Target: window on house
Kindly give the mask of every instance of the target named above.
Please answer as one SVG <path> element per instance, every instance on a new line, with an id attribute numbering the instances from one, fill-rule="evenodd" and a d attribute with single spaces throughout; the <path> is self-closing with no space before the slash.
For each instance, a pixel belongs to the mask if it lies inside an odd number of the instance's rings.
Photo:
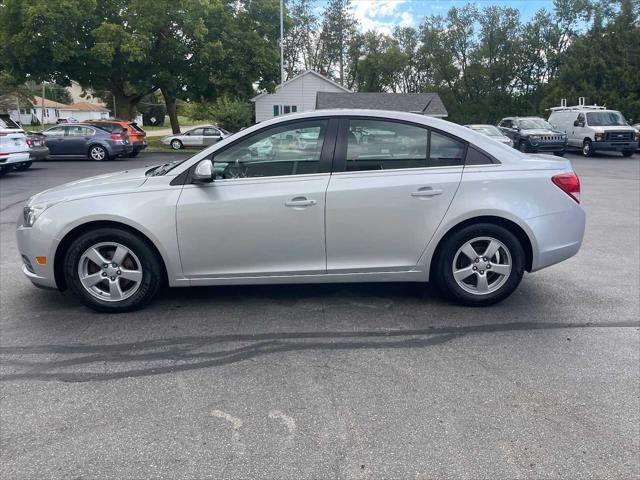
<path id="1" fill-rule="evenodd" d="M 279 116 L 280 114 L 280 106 L 278 105 L 274 105 L 273 108 L 273 115 L 275 116 Z"/>
<path id="2" fill-rule="evenodd" d="M 296 105 L 292 105 L 291 108 L 291 112 L 293 113 L 297 112 L 297 107 Z"/>
<path id="3" fill-rule="evenodd" d="M 284 110 L 284 114 L 289 114 L 291 111 L 291 107 L 287 105 L 286 104 L 283 108 Z"/>

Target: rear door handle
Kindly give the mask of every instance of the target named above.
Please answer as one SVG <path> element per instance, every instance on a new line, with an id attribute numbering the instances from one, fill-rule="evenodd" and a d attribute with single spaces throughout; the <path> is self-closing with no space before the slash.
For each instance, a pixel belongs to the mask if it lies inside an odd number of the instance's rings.
<path id="1" fill-rule="evenodd" d="M 285 206 L 290 207 L 303 207 L 312 206 L 316 204 L 316 200 L 310 199 L 305 198 L 307 197 L 296 197 L 286 202 L 285 201 Z"/>
<path id="2" fill-rule="evenodd" d="M 431 197 L 439 195 L 443 193 L 443 191 L 439 189 L 434 189 L 430 187 L 423 187 L 413 192 L 412 191 L 411 196 L 416 197 Z"/>

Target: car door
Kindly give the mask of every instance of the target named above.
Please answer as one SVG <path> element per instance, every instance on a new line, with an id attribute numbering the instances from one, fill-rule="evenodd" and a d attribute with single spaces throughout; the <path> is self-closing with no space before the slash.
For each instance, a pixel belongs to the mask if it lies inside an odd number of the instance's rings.
<path id="1" fill-rule="evenodd" d="M 202 128 L 196 128 L 186 132 L 183 137 L 183 145 L 191 147 L 202 146 L 204 145 L 203 137 L 204 129 Z"/>
<path id="2" fill-rule="evenodd" d="M 66 132 L 66 128 L 63 126 L 56 126 L 58 127 L 53 127 L 43 132 L 46 138 L 46 144 L 49 149 L 51 155 L 64 155 L 64 140 Z"/>
<path id="3" fill-rule="evenodd" d="M 571 121 L 571 134 L 568 140 L 570 146 L 577 147 L 582 147 L 583 139 L 589 136 L 586 132 L 585 134 L 586 117 L 584 113 L 580 113 Z"/>
<path id="4" fill-rule="evenodd" d="M 78 156 L 88 154 L 88 145 L 91 138 L 95 135 L 95 131 L 90 127 L 79 125 L 70 125 L 66 127 L 67 129 L 67 135 L 64 141 L 64 154 Z"/>
<path id="5" fill-rule="evenodd" d="M 378 119 L 352 118 L 342 122 L 336 153 L 334 172 L 327 191 L 326 205 L 327 273 L 349 273 L 375 271 L 404 271 L 413 269 L 445 214 L 461 181 L 466 146 L 463 142 L 444 133 L 416 125 Z"/>
<path id="6" fill-rule="evenodd" d="M 204 185 L 185 184 L 177 206 L 177 229 L 182 266 L 185 275 L 194 280 L 220 277 L 307 274 L 325 273 L 326 261 L 324 225 L 325 200 L 337 124 L 327 119 L 311 119 L 270 126 L 239 140 L 213 155 L 215 178 L 212 183 Z M 319 140 L 319 148 L 312 150 L 300 150 L 296 140 L 300 134 L 314 132 Z M 272 148 L 266 150 L 255 146 L 269 141 Z"/>
<path id="7" fill-rule="evenodd" d="M 209 146 L 214 144 L 221 139 L 221 132 L 214 128 L 204 128 L 203 135 L 203 142 L 205 146 Z"/>

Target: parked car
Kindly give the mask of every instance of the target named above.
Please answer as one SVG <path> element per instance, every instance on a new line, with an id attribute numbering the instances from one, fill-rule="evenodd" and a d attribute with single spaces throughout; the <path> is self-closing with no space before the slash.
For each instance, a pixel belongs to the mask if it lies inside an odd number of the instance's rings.
<path id="1" fill-rule="evenodd" d="M 82 122 L 92 125 L 104 128 L 105 127 L 114 130 L 121 128 L 125 130 L 132 146 L 133 150 L 129 155 L 129 157 L 134 157 L 147 147 L 146 133 L 136 122 L 120 120 L 89 120 Z"/>
<path id="2" fill-rule="evenodd" d="M 29 148 L 26 142 L 27 138 L 23 130 L 12 121 L 9 125 L 6 120 L 0 117 L 0 176 L 4 175 L 18 166 L 20 169 L 22 165 L 29 163 Z"/>
<path id="3" fill-rule="evenodd" d="M 26 138 L 25 139 L 26 143 L 29 148 L 29 157 L 28 161 L 15 163 L 13 165 L 13 169 L 19 171 L 23 171 L 27 169 L 31 166 L 33 161 L 42 160 L 47 158 L 49 151 L 45 144 L 45 140 L 43 135 L 35 132 L 25 132 L 22 127 L 7 114 L 0 114 L 0 118 L 4 123 L 5 126 L 16 131 L 19 131 L 25 134 Z"/>
<path id="4" fill-rule="evenodd" d="M 508 117 L 501 120 L 498 126 L 502 132 L 512 140 L 514 147 L 524 153 L 552 153 L 557 156 L 562 156 L 565 154 L 567 145 L 567 135 L 560 131 L 556 130 L 544 119 L 537 117 Z"/>
<path id="5" fill-rule="evenodd" d="M 640 133 L 630 125 L 619 111 L 607 109 L 601 106 L 587 105 L 584 97 L 580 97 L 578 106 L 566 106 L 566 99 L 562 100 L 560 107 L 554 107 L 550 109 L 549 123 L 559 130 L 567 134 L 569 146 L 581 149 L 584 156 L 589 157 L 598 151 L 620 151 L 625 158 L 631 156 L 638 147 L 640 140 Z"/>
<path id="6" fill-rule="evenodd" d="M 133 148 L 125 131 L 120 126 L 114 130 L 107 126 L 101 127 L 85 124 L 67 124 L 52 127 L 42 132 L 45 136 L 47 145 L 50 151 L 49 158 L 63 157 L 86 158 L 97 161 L 109 160 L 118 157 L 131 155 Z"/>
<path id="7" fill-rule="evenodd" d="M 210 125 L 194 128 L 183 133 L 170 135 L 163 138 L 161 142 L 165 145 L 168 145 L 177 150 L 187 147 L 203 147 L 212 145 L 223 139 L 228 137 L 231 133 L 219 127 Z"/>
<path id="8" fill-rule="evenodd" d="M 505 299 L 516 289 L 525 271 L 533 272 L 569 258 L 581 248 L 586 216 L 580 205 L 580 183 L 568 160 L 528 156 L 471 130 L 440 119 L 403 112 L 343 109 L 323 110 L 288 115 L 262 122 L 223 140 L 186 159 L 82 180 L 44 191 L 29 198 L 16 231 L 25 275 L 38 286 L 71 290 L 83 303 L 99 311 L 118 312 L 139 308 L 155 297 L 164 281 L 170 286 L 393 281 L 435 282 L 454 300 L 467 305 L 489 305 Z M 272 153 L 266 159 L 252 146 L 283 135 L 294 139 L 288 145 L 271 140 Z M 313 131 L 320 149 L 293 148 L 302 131 L 308 140 Z M 390 140 L 382 142 L 361 141 L 367 131 Z"/>
<path id="9" fill-rule="evenodd" d="M 470 124 L 464 126 L 478 132 L 491 138 L 499 142 L 512 147 L 513 145 L 513 141 L 503 133 L 500 129 L 493 125 L 483 124 Z"/>
<path id="10" fill-rule="evenodd" d="M 59 118 L 56 120 L 56 124 L 76 123 L 78 123 L 78 120 L 73 117 L 69 117 L 65 118 Z"/>

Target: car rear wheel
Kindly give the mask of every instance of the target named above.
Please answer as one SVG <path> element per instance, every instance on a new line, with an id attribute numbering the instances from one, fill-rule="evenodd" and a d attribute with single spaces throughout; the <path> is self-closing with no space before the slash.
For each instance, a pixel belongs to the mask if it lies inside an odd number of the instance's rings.
<path id="1" fill-rule="evenodd" d="M 170 142 L 170 146 L 175 150 L 179 150 L 183 148 L 183 145 L 181 141 L 177 139 L 175 139 Z"/>
<path id="2" fill-rule="evenodd" d="M 592 157 L 594 152 L 593 151 L 592 143 L 590 139 L 585 139 L 583 143 L 582 152 L 584 157 Z"/>
<path id="3" fill-rule="evenodd" d="M 9 171 L 9 167 L 4 166 L 0 166 L 0 176 L 4 176 Z"/>
<path id="4" fill-rule="evenodd" d="M 28 161 L 26 162 L 22 162 L 16 165 L 14 168 L 17 171 L 24 171 L 28 169 L 29 169 L 32 164 L 32 161 Z"/>
<path id="5" fill-rule="evenodd" d="M 66 282 L 73 293 L 87 306 L 97 311 L 114 313 L 135 310 L 147 304 L 157 294 L 163 278 L 160 263 L 153 250 L 145 241 L 136 235 L 125 230 L 106 228 L 102 228 L 86 233 L 74 240 L 64 256 L 64 274 Z"/>
<path id="6" fill-rule="evenodd" d="M 625 157 L 630 157 L 635 152 L 632 150 L 626 150 L 622 152 L 622 155 Z"/>
<path id="7" fill-rule="evenodd" d="M 508 297 L 518 286 L 523 276 L 525 265 L 525 255 L 524 250 L 517 237 L 504 227 L 491 224 L 478 224 L 463 228 L 446 239 L 439 253 L 435 274 L 437 282 L 443 292 L 451 299 L 459 303 L 470 306 L 485 306 L 497 303 Z"/>
<path id="8" fill-rule="evenodd" d="M 129 154 L 129 158 L 133 158 L 137 156 L 140 152 L 140 150 L 135 150 Z"/>
<path id="9" fill-rule="evenodd" d="M 107 150 L 103 147 L 99 145 L 95 145 L 89 148 L 89 158 L 95 161 L 102 161 L 109 160 L 109 156 Z"/>

